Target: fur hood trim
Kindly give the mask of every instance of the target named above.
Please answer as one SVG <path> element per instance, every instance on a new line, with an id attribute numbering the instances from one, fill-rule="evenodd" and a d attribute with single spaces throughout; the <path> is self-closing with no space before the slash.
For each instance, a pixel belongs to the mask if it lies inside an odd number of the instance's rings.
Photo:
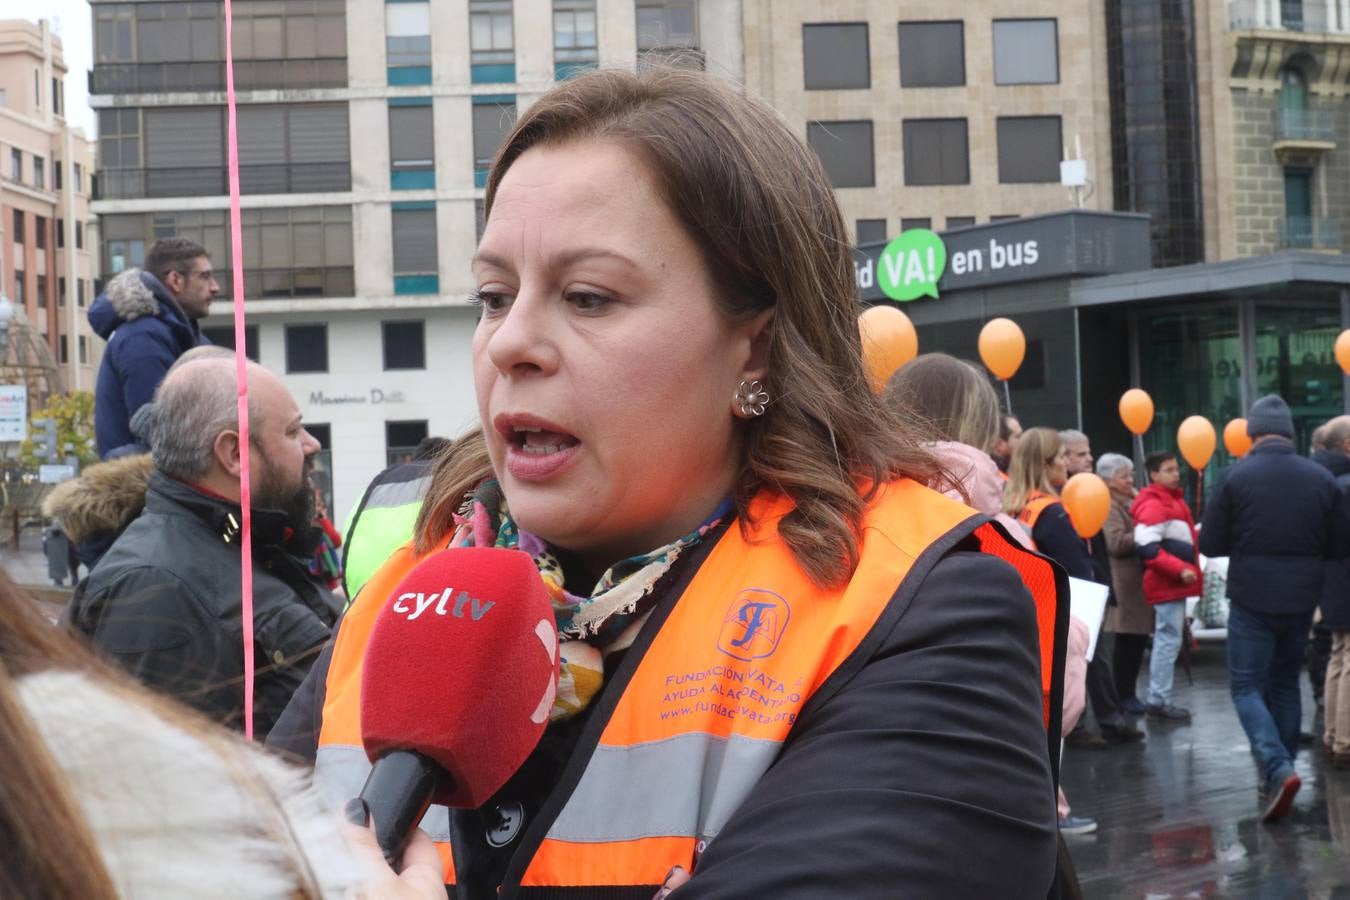
<path id="1" fill-rule="evenodd" d="M 18 681 L 18 694 L 81 810 L 120 896 L 140 900 L 266 898 L 291 898 L 307 883 L 323 898 L 341 898 L 368 878 L 340 833 L 340 815 L 323 804 L 306 774 L 232 735 L 202 733 L 164 717 L 155 707 L 137 701 L 136 695 L 78 672 L 50 671 L 24 677 Z"/>
<path id="2" fill-rule="evenodd" d="M 140 268 L 129 268 L 116 276 L 107 284 L 106 295 L 114 310 L 122 320 L 129 322 L 143 316 L 156 316 L 159 311 L 159 302 L 151 288 L 145 284 Z"/>
<path id="3" fill-rule="evenodd" d="M 103 531 L 118 533 L 140 514 L 144 506 L 149 480 L 154 468 L 151 455 L 144 454 L 93 465 L 84 470 L 80 476 L 57 485 L 43 502 L 43 515 L 59 519 L 67 535 L 76 545 Z"/>

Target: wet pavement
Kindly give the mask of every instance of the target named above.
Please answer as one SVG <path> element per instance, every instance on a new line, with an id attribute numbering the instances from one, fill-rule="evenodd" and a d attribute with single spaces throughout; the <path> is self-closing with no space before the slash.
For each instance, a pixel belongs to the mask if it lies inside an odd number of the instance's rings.
<path id="1" fill-rule="evenodd" d="M 1320 723 L 1304 676 L 1304 729 L 1319 735 L 1319 743 L 1304 746 L 1296 765 L 1304 784 L 1289 818 L 1277 824 L 1262 825 L 1257 794 L 1258 772 L 1228 694 L 1224 644 L 1202 645 L 1193 656 L 1193 683 L 1179 669 L 1173 702 L 1194 712 L 1191 725 L 1165 725 L 1142 719 L 1139 726 L 1149 733 L 1144 742 L 1101 750 L 1065 749 L 1062 781 L 1074 814 L 1096 818 L 1100 828 L 1094 835 L 1066 837 L 1086 898 L 1259 898 L 1263 900 L 1350 899 L 1350 769 L 1332 769 L 1320 756 Z M 1142 697 L 1147 679 L 1147 659 L 1139 688 Z"/>

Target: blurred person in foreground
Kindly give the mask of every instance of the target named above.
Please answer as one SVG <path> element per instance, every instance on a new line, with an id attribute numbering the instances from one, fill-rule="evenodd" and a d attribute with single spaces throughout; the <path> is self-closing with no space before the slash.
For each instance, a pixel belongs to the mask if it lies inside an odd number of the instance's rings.
<path id="1" fill-rule="evenodd" d="M 1108 607 L 1104 628 L 1113 634 L 1112 669 L 1122 711 L 1131 716 L 1143 716 L 1146 711 L 1144 703 L 1137 696 L 1137 683 L 1149 637 L 1153 633 L 1155 616 L 1144 595 L 1143 567 L 1134 538 L 1134 523 L 1129 509 L 1136 495 L 1133 461 L 1124 455 L 1107 452 L 1097 461 L 1097 473 L 1106 483 L 1111 493 L 1111 507 L 1103 532 L 1110 561 L 1114 603 Z"/>
<path id="2" fill-rule="evenodd" d="M 207 357 L 174 368 L 156 395 L 150 441 L 155 470 L 150 476 L 143 512 L 118 537 L 73 598 L 68 616 L 74 628 L 144 683 L 172 695 L 223 723 L 240 729 L 243 722 L 243 651 L 241 614 L 240 499 L 240 443 L 234 361 Z M 268 732 L 328 638 L 339 608 L 335 597 L 307 571 L 318 539 L 304 470 L 318 444 L 303 427 L 298 407 L 280 380 L 259 365 L 249 363 L 253 580 L 256 664 L 255 726 L 260 736 Z"/>
<path id="3" fill-rule="evenodd" d="M 920 430 L 886 410 L 864 376 L 850 240 L 819 159 L 773 111 L 732 86 L 698 72 L 656 67 L 638 74 L 606 69 L 563 81 L 531 105 L 502 144 L 487 181 L 485 230 L 472 263 L 481 313 L 472 356 L 483 439 L 439 460 L 412 541 L 370 578 L 272 740 L 316 759 L 319 784 L 334 797 L 356 796 L 369 770 L 360 735 L 359 665 L 372 621 L 396 585 L 426 555 L 451 547 L 512 547 L 532 555 L 555 607 L 564 671 L 541 745 L 499 793 L 480 810 L 433 810 L 456 897 L 647 896 L 670 887 L 667 872 L 693 873 L 674 898 L 939 895 L 1044 898 L 1057 866 L 1050 730 L 1057 732 L 1064 622 L 1054 567 L 1011 542 L 986 518 L 925 485 L 945 485 L 939 463 L 920 446 Z"/>
<path id="4" fill-rule="evenodd" d="M 997 393 L 985 375 L 972 364 L 939 352 L 920 355 L 897 371 L 887 384 L 884 400 L 889 407 L 903 415 L 912 415 L 932 426 L 935 441 L 926 445 L 959 483 L 946 490 L 947 496 L 963 501 L 1000 522 L 1023 546 L 1031 546 L 1031 540 L 1022 526 L 1002 511 L 1003 479 L 988 451 L 995 446 L 999 433 L 1000 407 Z M 1076 617 L 1071 617 L 1065 665 L 1062 735 L 1070 735 L 1084 712 L 1088 664 L 1085 656 L 1090 636 L 1088 626 Z M 1062 787 L 1058 797 L 1058 826 L 1062 834 L 1087 834 L 1097 830 L 1096 820 L 1073 814 Z"/>
<path id="5" fill-rule="evenodd" d="M 1176 454 L 1165 451 L 1150 453 L 1144 463 L 1151 483 L 1139 492 L 1131 506 L 1135 545 L 1144 565 L 1143 588 L 1146 601 L 1154 608 L 1155 624 L 1146 709 L 1149 718 L 1165 722 L 1187 723 L 1192 719 L 1189 711 L 1171 703 L 1175 668 L 1185 634 L 1185 598 L 1198 595 L 1201 589 L 1194 521 L 1181 489 L 1181 472 Z"/>
<path id="6" fill-rule="evenodd" d="M 105 900 L 152 898 L 336 900 L 358 896 L 372 900 L 437 900 L 444 897 L 436 851 L 424 834 L 414 835 L 397 876 L 385 865 L 372 831 L 343 825 L 338 812 L 325 806 L 305 775 L 163 696 L 154 695 L 94 657 L 44 617 L 34 602 L 0 574 L 0 757 L 5 760 L 4 803 L 0 803 L 0 897 Z M 360 823 L 360 812 L 354 809 L 347 816 Z"/>
<path id="7" fill-rule="evenodd" d="M 1302 782 L 1295 769 L 1302 719 L 1300 675 L 1314 610 L 1322 599 L 1327 562 L 1347 555 L 1335 522 L 1342 495 L 1329 471 L 1295 452 L 1292 414 L 1282 397 L 1273 394 L 1256 400 L 1248 415 L 1248 433 L 1255 443 L 1249 453 L 1227 470 L 1210 499 L 1200 532 L 1200 551 L 1207 556 L 1229 556 L 1227 591 L 1231 603 L 1227 627 L 1228 662 L 1232 700 L 1258 762 L 1264 821 L 1275 821 L 1288 815 Z"/>

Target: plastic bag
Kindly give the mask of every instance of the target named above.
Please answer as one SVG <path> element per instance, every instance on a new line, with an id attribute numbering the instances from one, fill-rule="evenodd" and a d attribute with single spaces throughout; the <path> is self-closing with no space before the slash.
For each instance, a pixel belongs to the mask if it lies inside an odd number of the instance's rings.
<path id="1" fill-rule="evenodd" d="M 1206 560 L 1203 570 L 1203 586 L 1200 600 L 1195 609 L 1195 618 L 1204 628 L 1226 628 L 1230 603 L 1226 593 L 1228 564 L 1229 560 L 1224 556 Z"/>

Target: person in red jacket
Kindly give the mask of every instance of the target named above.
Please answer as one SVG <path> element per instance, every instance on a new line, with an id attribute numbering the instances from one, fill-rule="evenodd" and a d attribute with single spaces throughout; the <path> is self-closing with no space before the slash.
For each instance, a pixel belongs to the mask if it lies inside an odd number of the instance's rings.
<path id="1" fill-rule="evenodd" d="M 1194 520 L 1180 488 L 1181 477 L 1177 456 L 1167 452 L 1156 452 L 1145 458 L 1151 484 L 1139 493 L 1131 507 L 1135 542 L 1144 564 L 1143 588 L 1146 601 L 1155 609 L 1155 628 L 1146 711 L 1150 718 L 1176 722 L 1190 722 L 1191 713 L 1170 703 L 1175 663 L 1181 647 L 1185 613 L 1185 598 L 1197 594 L 1201 584 Z"/>

